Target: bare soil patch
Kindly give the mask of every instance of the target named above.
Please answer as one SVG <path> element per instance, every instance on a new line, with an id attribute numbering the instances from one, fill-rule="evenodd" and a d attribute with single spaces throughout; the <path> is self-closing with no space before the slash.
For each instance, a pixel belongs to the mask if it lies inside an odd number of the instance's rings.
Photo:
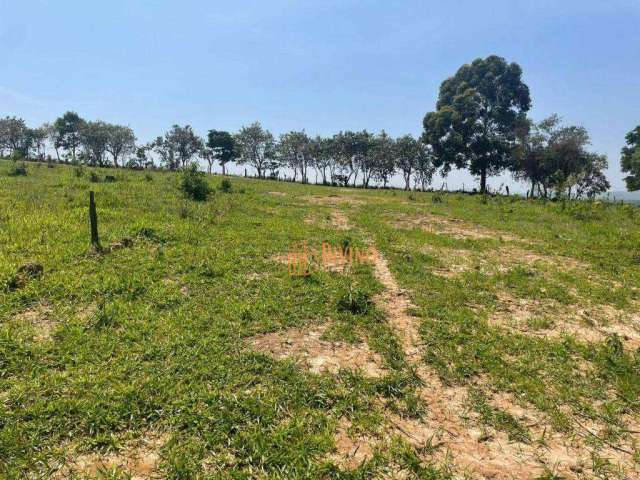
<path id="1" fill-rule="evenodd" d="M 395 219 L 392 223 L 393 226 L 400 229 L 407 229 L 420 228 L 431 233 L 440 235 L 444 234 L 457 238 L 466 239 L 499 239 L 503 241 L 522 241 L 522 239 L 514 235 L 492 230 L 476 225 L 472 225 L 460 219 L 444 217 L 428 214 L 417 216 L 411 216 L 405 215 Z"/>
<path id="2" fill-rule="evenodd" d="M 349 230 L 351 227 L 349 223 L 348 219 L 345 214 L 337 210 L 331 211 L 331 222 L 334 227 L 339 230 Z"/>
<path id="3" fill-rule="evenodd" d="M 334 463 L 344 469 L 352 470 L 356 468 L 364 462 L 370 460 L 373 455 L 372 445 L 374 444 L 374 439 L 368 436 L 361 435 L 354 431 L 351 424 L 348 420 L 343 418 L 341 420 L 335 435 L 335 450 L 329 457 Z"/>
<path id="4" fill-rule="evenodd" d="M 511 441 L 505 433 L 486 427 L 478 428 L 478 423 L 464 404 L 469 392 L 464 387 L 444 385 L 434 373 L 421 365 L 421 342 L 418 328 L 419 320 L 408 313 L 410 301 L 405 291 L 399 288 L 384 258 L 379 253 L 374 264 L 376 276 L 387 289 L 375 300 L 387 314 L 389 322 L 399 336 L 408 360 L 413 364 L 425 386 L 418 391 L 429 412 L 425 419 L 402 418 L 389 415 L 390 425 L 404 435 L 410 443 L 419 446 L 436 444 L 440 446 L 439 455 L 445 452 L 443 459 L 449 458 L 446 452 L 450 453 L 453 466 L 458 472 L 467 472 L 475 476 L 494 479 L 531 478 L 541 475 L 548 469 L 570 478 L 576 478 L 576 472 L 581 472 L 589 467 L 590 450 L 579 437 L 566 437 L 554 431 L 536 411 L 537 429 L 533 433 L 544 431 L 544 443 L 535 442 L 525 443 Z M 598 454 L 621 466 L 626 472 L 640 473 L 630 455 L 610 448 L 600 449 Z M 503 398 L 499 403 L 501 407 L 511 409 L 515 404 Z M 534 416 L 527 410 L 526 415 Z"/>
<path id="5" fill-rule="evenodd" d="M 15 322 L 23 324 L 25 323 L 30 325 L 34 328 L 35 332 L 34 338 L 39 341 L 43 341 L 51 339 L 51 336 L 58 324 L 57 320 L 53 316 L 53 308 L 47 301 L 43 301 L 38 304 L 26 310 L 14 317 Z"/>
<path id="6" fill-rule="evenodd" d="M 158 469 L 160 461 L 160 450 L 167 440 L 167 435 L 155 432 L 147 432 L 144 437 L 127 443 L 124 448 L 116 452 L 111 452 L 104 454 L 93 453 L 77 455 L 73 453 L 69 455 L 64 466 L 58 471 L 54 478 L 64 479 L 74 475 L 78 475 L 101 478 L 102 473 L 117 471 L 129 475 L 132 480 L 146 480 L 163 478 Z"/>
<path id="7" fill-rule="evenodd" d="M 267 194 L 276 196 L 285 197 L 287 196 L 287 194 L 286 192 L 272 191 L 268 191 Z"/>
<path id="8" fill-rule="evenodd" d="M 490 323 L 524 334 L 550 338 L 558 338 L 567 335 L 588 343 L 603 342 L 609 335 L 617 334 L 627 350 L 634 351 L 640 347 L 640 315 L 634 315 L 607 305 L 563 305 L 556 301 L 550 299 L 540 300 L 516 298 L 502 291 L 498 296 L 498 305 L 489 318 Z"/>
<path id="9" fill-rule="evenodd" d="M 541 255 L 513 245 L 508 245 L 494 250 L 484 251 L 461 249 L 436 248 L 430 245 L 424 245 L 422 251 L 439 259 L 445 265 L 433 270 L 435 274 L 449 278 L 454 278 L 470 271 L 476 271 L 487 274 L 505 273 L 516 267 L 535 267 L 539 265 L 545 267 L 550 267 L 564 272 L 588 268 L 585 264 L 573 258 Z"/>
<path id="10" fill-rule="evenodd" d="M 366 377 L 378 378 L 384 376 L 383 359 L 369 348 L 366 342 L 354 345 L 342 342 L 334 342 L 321 339 L 328 326 L 325 325 L 308 329 L 301 329 L 295 328 L 284 331 L 265 334 L 254 337 L 249 341 L 250 346 L 257 351 L 264 352 L 278 359 L 291 358 L 314 373 L 328 372 L 336 375 L 341 369 L 352 369 L 359 370 Z"/>

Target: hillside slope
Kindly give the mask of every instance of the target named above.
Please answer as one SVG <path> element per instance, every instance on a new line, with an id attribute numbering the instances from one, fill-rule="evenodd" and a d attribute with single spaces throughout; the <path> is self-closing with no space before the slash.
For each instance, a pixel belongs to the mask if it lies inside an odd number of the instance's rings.
<path id="1" fill-rule="evenodd" d="M 8 176 L 9 163 L 0 161 L 0 478 L 453 478 L 637 478 L 640 474 L 640 211 L 633 207 L 600 203 L 548 203 L 511 198 L 322 187 L 233 178 L 231 193 L 218 190 L 205 203 L 183 199 L 175 173 L 95 170 L 94 183 L 87 169 L 29 164 L 27 176 Z M 103 253 L 89 249 L 88 191 L 95 191 Z M 207 177 L 212 187 L 219 187 L 221 177 Z"/>

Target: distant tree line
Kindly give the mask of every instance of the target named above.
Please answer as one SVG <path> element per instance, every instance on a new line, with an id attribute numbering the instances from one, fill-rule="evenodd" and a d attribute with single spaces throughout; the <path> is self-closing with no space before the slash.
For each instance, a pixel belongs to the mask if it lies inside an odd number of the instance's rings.
<path id="1" fill-rule="evenodd" d="M 303 130 L 284 133 L 277 138 L 257 121 L 234 133 L 211 129 L 203 139 L 189 126 L 175 125 L 163 135 L 146 144 L 137 144 L 132 128 L 99 121 L 87 121 L 74 112 L 67 112 L 52 123 L 34 129 L 28 128 L 22 119 L 11 117 L 0 119 L 0 155 L 41 159 L 53 157 L 46 149 L 53 148 L 56 161 L 111 167 L 183 169 L 198 159 L 207 162 L 209 174 L 217 162 L 225 175 L 228 163 L 252 167 L 260 178 L 281 178 L 284 172 L 290 174 L 289 180 L 308 182 L 312 171 L 323 184 L 369 187 L 375 185 L 387 187 L 394 176 L 400 175 L 405 189 L 428 189 L 436 172 L 445 176 L 454 168 L 467 170 L 479 179 L 479 191 L 485 194 L 489 177 L 508 171 L 517 179 L 526 183 L 528 196 L 592 197 L 610 188 L 604 173 L 608 158 L 588 150 L 590 139 L 586 130 L 579 126 L 563 126 L 557 114 L 536 123 L 527 116 L 531 103 L 529 88 L 523 83 L 521 67 L 495 55 L 464 65 L 441 85 L 435 110 L 426 114 L 420 139 L 407 135 L 394 139 L 385 132 L 342 131 L 330 137 L 310 136 Z M 630 173 L 626 180 L 630 189 L 640 189 L 640 126 L 628 135 L 622 162 L 623 171 Z"/>

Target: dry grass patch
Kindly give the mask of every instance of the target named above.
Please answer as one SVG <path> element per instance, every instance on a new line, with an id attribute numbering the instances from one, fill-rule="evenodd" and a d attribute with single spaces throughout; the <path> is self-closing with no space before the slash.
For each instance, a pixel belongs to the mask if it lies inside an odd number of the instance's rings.
<path id="1" fill-rule="evenodd" d="M 384 376 L 386 372 L 383 366 L 383 359 L 369 348 L 365 342 L 354 345 L 342 342 L 327 341 L 322 338 L 328 327 L 325 325 L 308 329 L 295 328 L 284 331 L 265 334 L 254 337 L 249 340 L 249 344 L 254 350 L 266 353 L 278 359 L 292 359 L 312 372 L 317 373 L 329 372 L 335 374 L 344 369 L 352 369 L 360 371 L 365 377 L 378 378 Z"/>

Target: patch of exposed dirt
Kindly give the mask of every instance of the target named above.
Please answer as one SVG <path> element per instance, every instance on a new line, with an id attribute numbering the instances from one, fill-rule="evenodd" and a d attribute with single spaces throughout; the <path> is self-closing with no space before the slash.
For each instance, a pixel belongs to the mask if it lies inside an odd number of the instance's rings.
<path id="1" fill-rule="evenodd" d="M 331 222 L 334 227 L 339 230 L 349 230 L 351 227 L 349 223 L 348 219 L 343 212 L 337 210 L 331 211 Z"/>
<path id="2" fill-rule="evenodd" d="M 617 334 L 625 347 L 629 351 L 634 351 L 640 347 L 640 315 L 633 315 L 608 305 L 563 305 L 556 301 L 549 299 L 541 300 L 517 298 L 501 291 L 498 295 L 498 305 L 489 318 L 490 323 L 524 334 L 549 338 L 559 338 L 566 335 L 574 337 L 578 340 L 593 343 L 605 341 L 609 335 Z"/>
<path id="3" fill-rule="evenodd" d="M 397 228 L 402 229 L 407 229 L 420 228 L 431 233 L 442 235 L 442 234 L 462 239 L 498 239 L 502 241 L 521 241 L 524 240 L 514 235 L 492 230 L 476 225 L 469 224 L 462 220 L 454 218 L 450 218 L 434 215 L 426 215 L 414 216 L 402 215 L 392 221 L 392 225 Z"/>
<path id="4" fill-rule="evenodd" d="M 285 197 L 287 196 L 287 194 L 286 192 L 272 191 L 268 191 L 267 194 L 276 196 Z"/>
<path id="5" fill-rule="evenodd" d="M 97 304 L 93 303 L 81 308 L 76 311 L 76 317 L 81 320 L 85 321 L 91 318 L 95 315 L 98 310 Z"/>
<path id="6" fill-rule="evenodd" d="M 566 257 L 544 256 L 512 245 L 508 245 L 495 250 L 483 251 L 460 249 L 437 248 L 426 244 L 422 249 L 424 253 L 438 258 L 444 266 L 432 269 L 435 274 L 449 278 L 453 278 L 471 271 L 477 271 L 487 274 L 505 273 L 516 267 L 534 267 L 538 265 L 556 268 L 563 272 L 588 268 L 578 260 Z"/>
<path id="7" fill-rule="evenodd" d="M 26 310 L 14 317 L 14 321 L 20 324 L 29 324 L 34 328 L 35 332 L 34 338 L 39 341 L 50 340 L 53 332 L 58 324 L 57 320 L 52 316 L 53 309 L 47 301 L 43 301 L 36 305 Z"/>
<path id="8" fill-rule="evenodd" d="M 323 196 L 305 196 L 301 198 L 305 200 L 310 203 L 318 205 L 328 205 L 337 206 L 346 204 L 349 205 L 361 205 L 365 203 L 365 201 L 359 198 L 349 195 L 337 195 L 333 195 Z"/>
<path id="9" fill-rule="evenodd" d="M 378 354 L 369 349 L 366 343 L 354 345 L 342 342 L 334 342 L 321 339 L 328 326 L 324 325 L 308 329 L 301 329 L 295 328 L 284 331 L 265 334 L 254 337 L 248 342 L 254 350 L 267 353 L 278 359 L 291 358 L 314 373 L 329 372 L 335 374 L 344 369 L 351 369 L 360 370 L 365 377 L 378 378 L 384 376 L 386 372 L 383 366 L 384 362 Z"/>
<path id="10" fill-rule="evenodd" d="M 120 451 L 103 454 L 93 453 L 76 455 L 72 453 L 68 456 L 64 465 L 53 478 L 61 479 L 76 475 L 95 477 L 100 477 L 103 472 L 110 472 L 115 470 L 129 475 L 132 480 L 146 480 L 163 478 L 158 469 L 160 461 L 160 450 L 167 440 L 167 435 L 153 432 L 149 432 L 141 439 L 129 442 Z"/>
<path id="11" fill-rule="evenodd" d="M 370 437 L 361 435 L 354 431 L 351 424 L 346 418 L 341 419 L 335 437 L 335 450 L 329 457 L 334 463 L 344 469 L 352 470 L 356 468 L 364 462 L 370 460 L 373 455 L 372 445 L 374 444 L 374 439 Z"/>
<path id="12" fill-rule="evenodd" d="M 382 255 L 376 254 L 374 263 L 376 277 L 387 288 L 375 301 L 386 313 L 389 322 L 398 335 L 408 360 L 415 368 L 424 385 L 417 393 L 427 406 L 428 414 L 425 419 L 402 418 L 391 415 L 387 416 L 392 427 L 405 436 L 410 443 L 416 446 L 440 445 L 439 454 L 449 458 L 457 471 L 469 473 L 477 477 L 496 479 L 531 478 L 541 475 L 548 469 L 569 478 L 576 478 L 575 472 L 589 469 L 590 450 L 579 437 L 565 437 L 554 431 L 537 413 L 538 431 L 544 432 L 544 443 L 533 442 L 529 444 L 510 441 L 505 433 L 484 427 L 480 429 L 465 405 L 465 399 L 469 396 L 465 387 L 445 386 L 433 372 L 421 365 L 421 341 L 418 329 L 419 320 L 409 314 L 410 301 L 405 291 L 400 289 Z M 605 447 L 597 453 L 623 467 L 627 472 L 640 473 L 629 454 Z M 504 401 L 500 406 L 511 408 L 512 403 Z M 485 434 L 490 429 L 490 435 Z"/>

